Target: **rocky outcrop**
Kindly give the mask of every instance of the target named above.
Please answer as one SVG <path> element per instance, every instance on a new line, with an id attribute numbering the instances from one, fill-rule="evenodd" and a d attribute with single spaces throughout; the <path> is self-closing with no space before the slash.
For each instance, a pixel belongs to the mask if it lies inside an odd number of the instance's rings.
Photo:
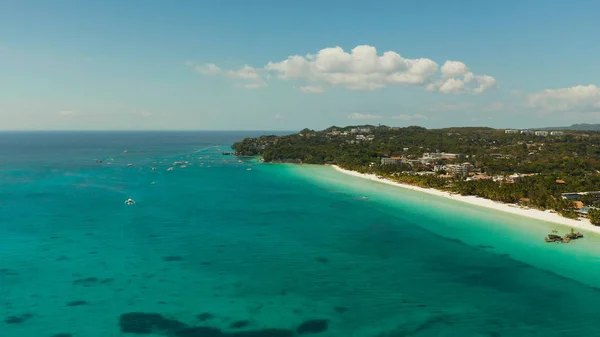
<path id="1" fill-rule="evenodd" d="M 548 234 L 548 235 L 545 239 L 546 242 L 551 242 L 568 243 L 572 240 L 574 240 L 579 239 L 584 237 L 582 233 L 578 232 L 574 232 L 574 230 L 571 230 L 571 233 L 565 234 L 565 235 L 561 237 L 560 235 L 554 234 Z"/>

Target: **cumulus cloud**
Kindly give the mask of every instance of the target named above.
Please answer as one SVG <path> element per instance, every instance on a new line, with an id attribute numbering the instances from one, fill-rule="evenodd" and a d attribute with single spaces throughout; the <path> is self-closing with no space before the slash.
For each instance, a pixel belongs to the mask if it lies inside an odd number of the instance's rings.
<path id="1" fill-rule="evenodd" d="M 368 114 L 356 113 L 356 112 L 349 115 L 348 116 L 349 119 L 379 119 L 384 117 L 380 115 L 371 114 Z"/>
<path id="2" fill-rule="evenodd" d="M 427 120 L 428 118 L 428 117 L 421 114 L 417 114 L 411 115 L 402 114 L 400 115 L 391 117 L 393 118 L 391 119 L 407 121 L 412 120 Z"/>
<path id="3" fill-rule="evenodd" d="M 319 86 L 302 86 L 301 88 L 300 86 L 300 91 L 304 92 L 305 93 L 322 93 L 325 91 L 323 87 Z"/>
<path id="4" fill-rule="evenodd" d="M 451 93 L 458 94 L 465 93 L 478 94 L 497 86 L 497 82 L 495 78 L 487 75 L 476 75 L 470 71 L 468 67 L 462 62 L 449 60 L 445 62 L 441 69 L 441 77 L 437 80 L 427 85 L 427 90 L 434 91 L 438 91 L 444 93 Z"/>
<path id="5" fill-rule="evenodd" d="M 390 86 L 414 86 L 423 87 L 431 91 L 436 91 L 449 94 L 458 94 L 467 93 L 478 94 L 496 86 L 496 81 L 493 77 L 485 75 L 474 75 L 464 63 L 457 61 L 446 61 L 441 69 L 435 61 L 427 58 L 404 58 L 399 53 L 392 51 L 387 51 L 379 55 L 375 47 L 367 45 L 360 45 L 347 52 L 339 46 L 322 49 L 315 54 L 299 55 L 292 55 L 281 61 L 272 61 L 262 68 L 255 68 L 243 66 L 254 70 L 260 81 L 255 79 L 255 83 L 265 83 L 270 73 L 282 80 L 294 80 L 302 83 L 300 90 L 307 93 L 318 93 L 324 91 L 324 86 L 335 86 L 344 87 L 351 90 L 375 90 Z M 216 74 L 224 71 L 214 64 L 206 64 L 201 66 L 192 65 L 195 70 L 203 74 Z M 224 72 L 231 77 L 231 71 Z"/>
<path id="6" fill-rule="evenodd" d="M 196 71 L 202 74 L 207 74 L 211 75 L 220 73 L 221 71 L 220 67 L 213 63 L 208 63 L 200 65 L 197 65 L 192 62 L 189 61 L 185 63 Z"/>
<path id="7" fill-rule="evenodd" d="M 553 89 L 549 89 L 527 95 L 527 101 L 529 106 L 535 108 L 547 111 L 568 111 L 589 112 L 600 111 L 600 88 L 591 84 L 586 86 L 579 85 L 567 88 Z"/>
<path id="8" fill-rule="evenodd" d="M 266 82 L 256 69 L 250 66 L 246 65 L 237 70 L 224 70 L 213 63 L 209 63 L 198 65 L 190 61 L 186 62 L 186 64 L 199 73 L 205 75 L 223 75 L 233 79 L 238 80 L 237 85 L 243 87 L 250 89 L 254 89 L 267 86 Z"/>
<path id="9" fill-rule="evenodd" d="M 264 69 L 277 74 L 279 78 L 287 80 L 291 79 L 304 81 L 310 83 L 322 83 L 334 86 L 342 86 L 352 90 L 373 90 L 382 88 L 388 85 L 422 85 L 433 78 L 438 70 L 438 65 L 433 61 L 425 58 L 415 59 L 405 59 L 395 52 L 389 51 L 379 56 L 375 47 L 364 45 L 353 48 L 349 54 L 340 47 L 326 48 L 321 50 L 314 55 L 309 54 L 305 56 L 296 55 L 290 56 L 286 59 L 278 62 L 269 62 Z"/>

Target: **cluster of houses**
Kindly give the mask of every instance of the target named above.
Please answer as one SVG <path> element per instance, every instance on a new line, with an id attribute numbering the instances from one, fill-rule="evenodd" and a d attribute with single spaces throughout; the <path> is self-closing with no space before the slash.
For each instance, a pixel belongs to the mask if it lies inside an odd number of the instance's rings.
<path id="1" fill-rule="evenodd" d="M 370 127 L 358 127 L 356 128 L 352 128 L 348 131 L 333 130 L 327 133 L 328 136 L 352 137 L 352 139 L 346 141 L 351 144 L 363 141 L 371 141 L 376 138 L 374 135 L 370 134 L 372 130 Z"/>
<path id="2" fill-rule="evenodd" d="M 544 137 L 551 136 L 563 136 L 565 132 L 561 131 L 552 131 L 536 130 L 538 131 L 530 130 L 523 130 L 511 129 L 508 129 L 504 130 L 505 134 L 513 134 L 532 135 Z"/>
<path id="3" fill-rule="evenodd" d="M 562 193 L 561 196 L 562 199 L 573 201 L 575 211 L 583 215 L 587 215 L 588 211 L 594 207 L 587 206 L 579 199 L 584 196 L 592 196 L 596 201 L 600 200 L 600 191 L 588 191 L 584 192 L 576 192 Z"/>
<path id="4" fill-rule="evenodd" d="M 432 171 L 426 170 L 414 173 L 420 175 L 435 174 L 441 177 L 448 178 L 456 176 L 466 176 L 466 181 L 479 180 L 492 180 L 497 182 L 512 183 L 518 178 L 535 175 L 529 174 L 515 173 L 510 175 L 500 175 L 490 176 L 486 174 L 478 173 L 480 171 L 470 162 L 457 163 L 455 162 L 464 157 L 464 155 L 460 154 L 446 153 L 443 152 L 439 153 L 424 153 L 420 159 L 409 159 L 403 156 L 381 157 L 381 165 L 389 165 L 408 164 L 412 166 L 421 165 L 429 167 Z M 455 163 L 449 164 L 440 164 L 439 160 L 453 160 Z"/>

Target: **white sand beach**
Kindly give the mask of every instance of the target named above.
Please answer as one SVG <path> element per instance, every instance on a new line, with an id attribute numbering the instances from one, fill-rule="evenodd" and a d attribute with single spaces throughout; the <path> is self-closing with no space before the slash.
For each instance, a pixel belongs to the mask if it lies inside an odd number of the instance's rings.
<path id="1" fill-rule="evenodd" d="M 582 218 L 578 220 L 565 218 L 556 213 L 527 208 L 522 208 L 513 204 L 507 204 L 474 196 L 463 196 L 430 188 L 424 188 L 396 182 L 378 177 L 373 174 L 364 174 L 357 172 L 343 169 L 335 165 L 330 165 L 336 170 L 342 173 L 361 178 L 377 182 L 421 192 L 458 201 L 463 202 L 482 207 L 485 207 L 522 216 L 563 225 L 576 229 L 580 229 L 591 232 L 600 233 L 600 227 L 592 225 L 588 219 Z"/>

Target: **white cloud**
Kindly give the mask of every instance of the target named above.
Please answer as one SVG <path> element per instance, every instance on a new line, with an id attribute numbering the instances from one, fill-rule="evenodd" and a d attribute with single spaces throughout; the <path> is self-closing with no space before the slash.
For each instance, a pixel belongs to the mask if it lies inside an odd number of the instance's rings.
<path id="1" fill-rule="evenodd" d="M 255 68 L 245 65 L 237 70 L 224 70 L 213 63 L 209 63 L 198 65 L 188 60 L 185 64 L 191 67 L 196 71 L 204 75 L 224 75 L 230 78 L 242 81 L 237 83 L 237 86 L 250 89 L 254 89 L 267 86 L 267 83 Z"/>
<path id="2" fill-rule="evenodd" d="M 58 114 L 62 116 L 71 116 L 76 114 L 76 112 L 75 111 L 67 110 L 61 110 L 63 111 L 59 111 Z"/>
<path id="3" fill-rule="evenodd" d="M 450 78 L 439 87 L 439 91 L 443 93 L 459 93 L 464 90 L 465 84 L 462 80 L 453 78 Z"/>
<path id="4" fill-rule="evenodd" d="M 407 59 L 393 51 L 388 51 L 379 56 L 376 48 L 368 45 L 360 45 L 348 52 L 344 51 L 341 47 L 327 48 L 321 50 L 314 55 L 309 54 L 305 56 L 297 55 L 290 56 L 286 59 L 279 62 L 269 62 L 264 69 L 277 73 L 280 79 L 302 81 L 313 84 L 322 83 L 334 86 L 342 86 L 352 90 L 375 90 L 391 85 L 423 86 L 432 91 L 439 91 L 443 93 L 480 93 L 494 87 L 496 82 L 492 77 L 475 75 L 470 71 L 464 63 L 456 61 L 446 61 L 439 75 L 437 63 L 427 58 Z M 468 88 L 464 83 L 472 83 Z"/>
<path id="5" fill-rule="evenodd" d="M 356 113 L 356 112 L 349 115 L 348 116 L 349 119 L 379 119 L 383 117 L 384 116 L 379 115 L 369 114 Z"/>
<path id="6" fill-rule="evenodd" d="M 322 93 L 325 91 L 323 87 L 319 86 L 302 86 L 301 88 L 300 86 L 300 91 L 304 92 L 305 93 Z"/>
<path id="7" fill-rule="evenodd" d="M 580 85 L 567 88 L 553 89 L 548 89 L 540 92 L 528 94 L 527 99 L 529 106 L 535 108 L 547 111 L 570 111 L 587 112 L 600 111 L 600 88 L 591 84 L 586 86 Z"/>
<path id="8" fill-rule="evenodd" d="M 228 70 L 226 73 L 228 77 L 241 80 L 245 82 L 242 86 L 249 89 L 254 89 L 267 86 L 267 84 L 259 73 L 256 69 L 247 65 L 245 65 L 237 71 L 232 70 Z"/>
<path id="9" fill-rule="evenodd" d="M 392 119 L 399 120 L 409 121 L 410 120 L 427 120 L 428 118 L 428 117 L 421 114 L 417 114 L 411 115 L 402 114 L 400 115 L 391 117 Z"/>
<path id="10" fill-rule="evenodd" d="M 490 76 L 473 74 L 464 63 L 457 61 L 446 61 L 442 67 L 432 60 L 427 58 L 417 58 L 413 59 L 405 58 L 393 51 L 387 51 L 379 56 L 375 47 L 367 45 L 360 45 L 347 52 L 339 46 L 322 49 L 315 54 L 299 55 L 293 55 L 281 61 L 272 61 L 262 68 L 254 68 L 247 65 L 236 71 L 230 70 L 225 71 L 214 64 L 210 63 L 199 66 L 190 62 L 186 63 L 202 74 L 215 74 L 224 73 L 230 77 L 252 82 L 245 87 L 252 88 L 268 85 L 264 80 L 269 80 L 269 73 L 275 74 L 277 78 L 284 80 L 293 80 L 302 83 L 300 90 L 306 93 L 319 93 L 324 91 L 324 86 L 335 86 L 344 87 L 351 90 L 375 90 L 390 86 L 398 85 L 424 87 L 428 90 L 451 94 L 460 94 L 465 93 L 478 94 L 496 86 L 496 80 Z"/>
<path id="11" fill-rule="evenodd" d="M 454 77 L 463 76 L 470 72 L 466 65 L 464 63 L 457 61 L 446 61 L 444 65 L 442 66 L 441 71 L 443 76 L 446 77 Z"/>
<path id="12" fill-rule="evenodd" d="M 151 113 L 145 110 L 143 111 L 141 111 L 140 114 L 141 117 L 147 118 L 151 116 Z"/>
<path id="13" fill-rule="evenodd" d="M 185 63 L 189 66 L 190 66 L 196 71 L 202 74 L 206 74 L 211 75 L 218 74 L 222 71 L 221 70 L 218 66 L 213 63 L 208 63 L 201 65 L 196 65 L 189 61 Z"/>
<path id="14" fill-rule="evenodd" d="M 296 55 L 291 56 L 279 62 L 269 62 L 264 69 L 277 73 L 279 78 L 299 80 L 311 83 L 322 83 L 334 86 L 342 86 L 352 90 L 373 90 L 385 87 L 387 85 L 422 85 L 432 78 L 438 70 L 438 65 L 430 59 L 405 59 L 393 51 L 388 51 L 379 56 L 376 49 L 372 46 L 363 45 L 355 47 L 348 54 L 341 47 L 327 48 L 320 50 L 317 54 L 304 56 Z"/>
<path id="15" fill-rule="evenodd" d="M 474 75 L 464 63 L 457 61 L 446 61 L 441 69 L 441 78 L 436 81 L 429 84 L 425 89 L 432 91 L 439 91 L 443 93 L 451 93 L 458 94 L 465 93 L 478 94 L 497 86 L 497 82 L 495 78 L 487 75 Z"/>
<path id="16" fill-rule="evenodd" d="M 281 119 L 284 117 L 280 114 L 278 113 L 273 117 L 276 119 Z"/>

